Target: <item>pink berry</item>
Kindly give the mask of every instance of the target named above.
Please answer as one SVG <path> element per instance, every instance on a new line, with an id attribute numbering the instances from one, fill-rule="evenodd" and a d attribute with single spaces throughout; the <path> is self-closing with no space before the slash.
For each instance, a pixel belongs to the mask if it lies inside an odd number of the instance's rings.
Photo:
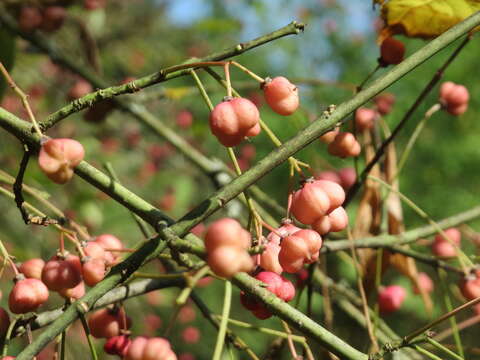
<path id="1" fill-rule="evenodd" d="M 279 262 L 285 272 L 294 273 L 298 272 L 302 268 L 304 264 L 304 260 L 309 258 L 310 256 L 309 246 L 302 237 L 299 237 L 295 234 L 287 237 L 283 239 L 281 246 L 281 250 L 279 254 Z"/>
<path id="2" fill-rule="evenodd" d="M 200 339 L 200 332 L 198 328 L 193 326 L 188 326 L 183 330 L 181 335 L 184 342 L 188 344 L 193 344 L 197 343 Z"/>
<path id="3" fill-rule="evenodd" d="M 350 189 L 356 181 L 356 173 L 355 169 L 351 167 L 346 167 L 348 168 L 339 169 L 338 174 L 341 180 L 341 186 L 346 190 Z"/>
<path id="4" fill-rule="evenodd" d="M 186 129 L 190 128 L 193 122 L 193 116 L 191 112 L 187 110 L 182 110 L 177 114 L 176 119 L 176 124 L 181 128 Z"/>
<path id="5" fill-rule="evenodd" d="M 194 321 L 196 317 L 196 313 L 194 308 L 190 305 L 186 305 L 181 308 L 179 312 L 178 319 L 180 323 L 186 323 Z"/>
<path id="6" fill-rule="evenodd" d="M 48 300 L 49 294 L 47 287 L 38 279 L 24 279 L 16 282 L 9 296 L 9 307 L 12 312 L 16 314 L 21 314 L 33 311 Z"/>
<path id="7" fill-rule="evenodd" d="M 108 354 L 113 355 L 117 355 L 121 357 L 125 356 L 130 345 L 132 341 L 125 335 L 117 335 L 119 336 L 114 336 L 108 339 L 107 340 L 104 346 L 104 351 Z"/>
<path id="8" fill-rule="evenodd" d="M 142 360 L 143 358 L 143 353 L 145 348 L 148 341 L 148 338 L 141 336 L 142 337 L 137 337 L 132 340 L 130 345 L 127 350 L 127 352 L 125 356 L 125 360 Z"/>
<path id="9" fill-rule="evenodd" d="M 105 251 L 103 247 L 98 243 L 94 241 L 89 241 L 91 242 L 87 242 L 83 248 L 83 252 L 84 251 L 86 256 L 96 259 L 104 259 L 105 255 Z"/>
<path id="10" fill-rule="evenodd" d="M 399 310 L 405 299 L 407 294 L 404 288 L 400 286 L 396 285 L 391 285 L 381 289 L 378 295 L 378 302 L 381 313 L 391 313 Z"/>
<path id="11" fill-rule="evenodd" d="M 430 293 L 434 290 L 434 285 L 432 279 L 426 273 L 422 272 L 421 272 L 419 273 L 418 274 L 417 281 L 420 288 L 426 293 Z M 421 294 L 420 290 L 416 285 L 413 289 L 414 294 Z"/>
<path id="12" fill-rule="evenodd" d="M 64 259 L 54 256 L 46 263 L 42 271 L 42 275 L 41 277 L 43 282 L 50 290 L 57 291 L 68 288 L 73 288 L 81 282 L 81 278 L 80 265 L 77 265 L 71 260 Z"/>
<path id="13" fill-rule="evenodd" d="M 130 326 L 130 322 L 127 317 L 126 323 L 127 329 L 124 329 L 123 325 L 125 313 L 122 309 L 117 309 L 113 310 L 104 308 L 96 311 L 91 314 L 88 318 L 88 323 L 92 336 L 99 338 L 109 338 L 120 335 L 120 330 L 122 329 L 127 330 Z"/>
<path id="14" fill-rule="evenodd" d="M 341 184 L 341 180 L 339 175 L 334 171 L 325 170 L 327 171 L 323 171 L 315 175 L 315 178 L 318 180 L 326 180 L 334 182 L 338 184 Z"/>
<path id="15" fill-rule="evenodd" d="M 73 169 L 84 159 L 84 147 L 78 142 L 71 139 L 59 138 L 61 139 L 48 139 L 41 147 L 39 155 L 39 165 L 42 171 L 53 181 L 59 184 L 63 184 L 69 181 L 73 175 Z"/>
<path id="16" fill-rule="evenodd" d="M 294 236 L 303 239 L 308 248 L 308 256 L 304 260 L 305 263 L 312 263 L 318 260 L 319 252 L 322 245 L 322 239 L 320 235 L 316 231 L 308 229 L 302 229 L 294 234 Z M 283 247 L 283 242 L 282 245 Z"/>
<path id="17" fill-rule="evenodd" d="M 291 281 L 290 281 L 282 276 L 282 283 L 277 289 L 276 295 L 280 298 L 286 302 L 288 302 L 292 300 L 295 296 L 295 288 Z"/>
<path id="18" fill-rule="evenodd" d="M 340 132 L 335 138 L 328 146 L 328 152 L 332 155 L 337 156 L 341 158 L 350 157 L 355 157 L 359 155 L 361 151 L 360 145 L 353 134 L 348 132 Z"/>
<path id="19" fill-rule="evenodd" d="M 249 160 L 251 160 L 255 158 L 256 154 L 256 149 L 254 145 L 252 144 L 247 144 L 241 147 L 241 156 L 246 159 Z"/>
<path id="20" fill-rule="evenodd" d="M 320 141 L 326 144 L 330 144 L 333 141 L 340 131 L 340 130 L 338 127 L 333 130 L 325 133 L 321 136 L 319 138 Z"/>
<path id="21" fill-rule="evenodd" d="M 214 222 L 209 226 L 205 235 L 205 245 L 207 252 L 211 251 L 220 246 L 234 246 L 243 249 L 248 249 L 251 245 L 251 237 L 249 232 L 242 228 L 239 222 L 230 218 L 224 218 Z"/>
<path id="22" fill-rule="evenodd" d="M 238 145 L 247 136 L 255 136 L 259 131 L 259 122 L 260 116 L 257 107 L 250 101 L 244 98 L 233 98 L 217 105 L 212 111 L 210 115 L 210 127 L 212 132 L 224 146 L 230 147 Z"/>
<path id="23" fill-rule="evenodd" d="M 456 251 L 455 245 L 459 246 L 461 241 L 461 234 L 459 230 L 455 228 L 451 228 L 444 230 L 444 235 L 440 233 L 436 235 L 432 244 L 432 251 L 435 255 L 446 258 L 451 257 L 455 257 L 457 252 Z"/>
<path id="24" fill-rule="evenodd" d="M 342 205 L 345 199 L 345 192 L 341 186 L 335 182 L 327 180 L 315 180 L 314 184 L 324 190 L 329 198 L 330 202 L 330 206 L 328 212 L 329 213 L 335 209 Z"/>
<path id="25" fill-rule="evenodd" d="M 440 90 L 440 101 L 446 110 L 448 112 L 453 115 L 461 115 L 466 111 L 468 107 L 469 97 L 469 93 L 466 87 L 462 85 L 458 85 L 452 82 L 446 82 L 441 85 Z"/>
<path id="26" fill-rule="evenodd" d="M 383 93 L 374 98 L 374 100 L 378 113 L 382 115 L 386 115 L 390 113 L 395 102 L 395 97 L 393 94 L 389 93 Z"/>
<path id="27" fill-rule="evenodd" d="M 24 262 L 20 265 L 19 270 L 22 274 L 24 274 L 26 278 L 30 278 L 41 279 L 41 275 L 44 265 L 45 267 L 45 263 L 42 259 L 38 258 L 34 258 L 28 260 Z"/>
<path id="28" fill-rule="evenodd" d="M 245 250 L 236 247 L 228 246 L 220 246 L 212 251 L 208 251 L 207 263 L 215 274 L 222 277 L 229 278 L 239 272 L 248 272 L 252 270 L 254 264 L 252 259 Z"/>
<path id="29" fill-rule="evenodd" d="M 63 297 L 67 299 L 78 299 L 84 296 L 85 294 L 85 284 L 82 280 L 79 284 L 72 288 L 67 288 L 59 290 L 58 291 L 59 294 Z"/>
<path id="30" fill-rule="evenodd" d="M 279 253 L 281 249 L 280 245 L 273 241 L 269 241 L 265 246 L 265 249 L 260 256 L 260 265 L 264 270 L 273 272 L 279 274 L 283 273 L 283 269 L 280 264 L 278 258 Z"/>
<path id="31" fill-rule="evenodd" d="M 478 297 L 480 297 L 480 279 L 477 275 L 473 275 L 463 280 L 460 284 L 460 289 L 464 297 L 468 300 L 472 300 Z"/>
<path id="32" fill-rule="evenodd" d="M 281 76 L 273 79 L 267 79 L 263 87 L 266 102 L 271 108 L 275 112 L 281 115 L 287 116 L 293 114 L 299 106 L 298 88 L 286 78 Z"/>
<path id="33" fill-rule="evenodd" d="M 277 228 L 275 232 L 271 232 L 267 235 L 267 239 L 269 242 L 273 242 L 278 245 L 280 245 L 281 239 L 284 237 L 291 235 L 300 230 L 302 229 L 294 225 L 288 220 L 283 223 L 283 225 L 278 228 Z"/>
<path id="34" fill-rule="evenodd" d="M 330 222 L 330 232 L 336 232 L 344 230 L 348 225 L 348 215 L 343 207 L 340 206 L 334 210 L 328 215 Z"/>
<path id="35" fill-rule="evenodd" d="M 329 215 L 325 215 L 316 219 L 314 223 L 312 224 L 311 225 L 314 230 L 321 235 L 323 235 L 329 233 L 331 228 L 331 224 Z"/>
<path id="36" fill-rule="evenodd" d="M 398 64 L 403 61 L 405 52 L 405 48 L 404 44 L 400 41 L 393 38 L 394 37 L 390 37 L 385 39 L 382 43 L 380 47 L 380 64 L 383 66 L 394 65 Z"/>
<path id="37" fill-rule="evenodd" d="M 318 186 L 317 181 L 307 181 L 301 189 L 295 192 L 293 196 L 291 210 L 294 216 L 301 222 L 308 225 L 313 223 L 318 218 L 326 214 L 330 208 L 330 199 L 327 193 L 323 190 L 321 186 Z"/>
<path id="38" fill-rule="evenodd" d="M 98 283 L 104 278 L 106 270 L 105 267 L 105 263 L 103 259 L 93 258 L 88 260 L 83 264 L 82 269 L 82 273 L 85 284 L 91 287 L 95 286 Z"/>
<path id="39" fill-rule="evenodd" d="M 454 246 L 451 244 L 447 242 L 443 241 L 439 242 L 436 242 L 432 243 L 431 249 L 433 254 L 439 257 L 446 258 L 452 258 L 456 256 L 457 252 Z"/>
<path id="40" fill-rule="evenodd" d="M 355 124 L 358 130 L 361 131 L 367 130 L 372 128 L 374 125 L 377 114 L 375 110 L 367 108 L 359 108 L 355 113 Z"/>

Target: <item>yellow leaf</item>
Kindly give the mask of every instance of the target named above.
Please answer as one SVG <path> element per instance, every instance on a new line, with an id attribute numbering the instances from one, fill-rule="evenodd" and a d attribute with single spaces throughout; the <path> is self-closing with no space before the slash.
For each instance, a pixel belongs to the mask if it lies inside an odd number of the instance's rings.
<path id="1" fill-rule="evenodd" d="M 409 37 L 417 37 L 426 39 L 435 37 L 441 34 L 451 27 L 474 13 L 480 9 L 480 0 L 391 0 L 382 5 L 381 15 L 386 25 L 379 37 L 381 38 L 394 34 L 403 34 Z"/>

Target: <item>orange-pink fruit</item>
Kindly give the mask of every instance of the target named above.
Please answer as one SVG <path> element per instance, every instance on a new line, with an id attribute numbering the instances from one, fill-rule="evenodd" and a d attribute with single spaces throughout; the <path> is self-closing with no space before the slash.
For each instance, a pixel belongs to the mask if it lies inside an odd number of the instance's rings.
<path id="1" fill-rule="evenodd" d="M 298 88 L 285 77 L 280 76 L 272 79 L 267 79 L 263 85 L 263 89 L 266 101 L 273 111 L 281 115 L 287 116 L 293 114 L 299 106 Z"/>
<path id="2" fill-rule="evenodd" d="M 49 294 L 48 289 L 42 281 L 33 278 L 31 279 L 25 279 L 17 281 L 10 293 L 9 298 L 9 307 L 12 312 L 16 314 L 21 314 L 33 311 L 48 300 Z"/>

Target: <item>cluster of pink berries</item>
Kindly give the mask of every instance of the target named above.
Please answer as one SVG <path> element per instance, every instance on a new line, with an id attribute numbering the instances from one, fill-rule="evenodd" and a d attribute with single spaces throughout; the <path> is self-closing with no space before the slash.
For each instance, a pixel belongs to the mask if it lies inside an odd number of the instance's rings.
<path id="1" fill-rule="evenodd" d="M 284 301 L 287 302 L 291 301 L 295 295 L 295 288 L 290 281 L 274 272 L 266 271 L 262 271 L 255 276 L 256 279 L 262 282 L 266 285 L 266 289 Z M 272 313 L 266 308 L 264 304 L 258 301 L 251 296 L 241 292 L 240 297 L 241 302 L 244 307 L 252 312 L 254 316 L 260 319 L 266 319 L 271 317 Z"/>
<path id="2" fill-rule="evenodd" d="M 9 294 L 9 308 L 13 313 L 20 314 L 34 311 L 49 299 L 49 290 L 57 292 L 64 297 L 77 299 L 85 295 L 85 284 L 93 286 L 104 278 L 106 269 L 116 263 L 117 256 L 108 250 L 119 250 L 123 248 L 121 241 L 112 235 L 106 234 L 97 237 L 95 241 L 88 242 L 84 248 L 85 256 L 82 262 L 78 256 L 66 253 L 53 256 L 46 264 L 42 259 L 31 259 L 20 265 L 18 269 L 20 273 L 16 278 L 14 286 Z"/>
<path id="3" fill-rule="evenodd" d="M 444 109 L 449 113 L 456 116 L 461 115 L 466 112 L 468 106 L 469 96 L 469 92 L 465 86 L 456 84 L 450 81 L 443 83 L 440 88 L 440 102 Z"/>
<path id="4" fill-rule="evenodd" d="M 328 144 L 328 151 L 331 155 L 336 156 L 342 158 L 351 157 L 355 157 L 359 155 L 361 151 L 361 147 L 359 143 L 353 134 L 349 132 L 340 132 L 339 127 L 333 130 L 326 133 L 319 138 L 324 143 Z"/>
<path id="5" fill-rule="evenodd" d="M 83 160 L 85 152 L 83 146 L 76 140 L 65 138 L 59 138 L 57 139 L 49 139 L 42 143 L 39 155 L 38 162 L 41 170 L 54 182 L 59 184 L 63 184 L 67 182 L 72 178 L 74 168 Z"/>
<path id="6" fill-rule="evenodd" d="M 345 191 L 340 185 L 332 181 L 308 179 L 303 185 L 301 189 L 297 190 L 293 195 L 291 209 L 293 215 L 303 224 L 309 225 L 321 235 L 331 232 L 337 232 L 343 230 L 348 224 L 348 216 L 342 205 L 345 199 Z"/>
<path id="7" fill-rule="evenodd" d="M 437 234 L 435 237 L 431 247 L 432 252 L 437 256 L 444 258 L 451 258 L 456 256 L 457 254 L 456 246 L 459 246 L 461 242 L 461 235 L 460 231 L 456 228 L 450 228 L 445 230 L 444 229 L 445 236 L 441 234 Z"/>
<path id="8" fill-rule="evenodd" d="M 247 250 L 251 247 L 251 235 L 247 230 L 243 229 L 239 222 L 230 218 L 223 218 L 212 223 L 209 227 L 205 235 L 205 245 L 208 255 L 207 262 L 214 273 L 220 276 L 228 278 L 239 272 L 248 272 L 252 270 L 254 264 L 252 259 Z"/>
<path id="9" fill-rule="evenodd" d="M 215 106 L 210 115 L 209 121 L 211 131 L 218 139 L 221 144 L 228 147 L 236 146 L 242 142 L 245 137 L 252 137 L 259 134 L 261 130 L 260 123 L 260 115 L 257 106 L 251 101 L 245 98 L 238 97 L 236 98 L 226 98 L 226 100 Z M 277 113 L 281 115 L 290 115 L 297 109 L 299 104 L 298 91 L 297 87 L 289 82 L 285 77 L 277 77 L 273 79 L 267 78 L 262 85 L 267 104 Z"/>
<path id="10" fill-rule="evenodd" d="M 319 180 L 327 180 L 332 181 L 340 185 L 347 192 L 356 181 L 356 172 L 354 168 L 350 167 L 346 167 L 341 169 L 337 171 L 332 171 L 328 170 L 320 172 L 321 173 L 316 174 L 315 178 Z"/>

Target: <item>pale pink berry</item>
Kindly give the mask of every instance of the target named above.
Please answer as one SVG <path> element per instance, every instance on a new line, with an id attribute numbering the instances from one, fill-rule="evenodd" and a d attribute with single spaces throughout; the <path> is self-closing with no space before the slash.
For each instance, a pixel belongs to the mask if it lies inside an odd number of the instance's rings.
<path id="1" fill-rule="evenodd" d="M 345 199 L 345 192 L 343 188 L 338 184 L 334 182 L 327 180 L 317 180 L 313 183 L 323 189 L 329 198 L 330 202 L 330 206 L 327 213 L 333 212 L 332 211 L 342 205 Z"/>
<path id="2" fill-rule="evenodd" d="M 181 335 L 184 342 L 188 344 L 193 344 L 197 343 L 200 339 L 200 332 L 198 328 L 193 326 L 188 326 L 183 330 Z"/>
<path id="3" fill-rule="evenodd" d="M 59 290 L 58 291 L 59 294 L 63 297 L 67 299 L 78 299 L 84 296 L 85 294 L 85 284 L 82 280 L 79 284 L 72 288 L 67 288 Z"/>
<path id="4" fill-rule="evenodd" d="M 239 272 L 248 272 L 252 270 L 254 264 L 252 259 L 245 250 L 232 246 L 221 246 L 216 248 L 212 251 L 208 251 L 207 263 L 215 274 L 222 277 L 229 278 Z"/>
<path id="5" fill-rule="evenodd" d="M 263 86 L 264 95 L 267 103 L 273 111 L 281 115 L 287 116 L 293 114 L 299 106 L 298 88 L 285 77 L 280 76 L 273 79 L 267 79 Z"/>
<path id="6" fill-rule="evenodd" d="M 92 336 L 99 338 L 108 338 L 120 335 L 120 329 L 128 330 L 123 328 L 125 313 L 122 309 L 117 309 L 113 310 L 104 308 L 96 311 L 91 314 L 88 318 L 88 323 Z M 130 326 L 130 322 L 127 316 L 126 325 L 128 329 Z"/>
<path id="7" fill-rule="evenodd" d="M 265 245 L 265 249 L 260 256 L 260 265 L 264 270 L 273 272 L 279 274 L 283 273 L 283 269 L 279 262 L 278 256 L 281 249 L 280 245 L 274 241 L 270 241 Z"/>
<path id="8" fill-rule="evenodd" d="M 329 215 L 325 215 L 316 219 L 314 223 L 312 224 L 311 225 L 314 230 L 321 235 L 323 235 L 329 233 L 331 228 L 331 224 Z"/>
<path id="9" fill-rule="evenodd" d="M 144 350 L 148 341 L 148 338 L 141 336 L 142 337 L 137 337 L 132 340 L 130 345 L 127 350 L 126 357 L 125 355 L 125 360 L 142 360 Z"/>
<path id="10" fill-rule="evenodd" d="M 48 288 L 40 280 L 31 278 L 32 279 L 25 279 L 17 281 L 11 291 L 9 297 L 9 307 L 10 311 L 16 314 L 21 314 L 34 311 L 41 305 L 47 301 L 49 296 Z"/>
<path id="11" fill-rule="evenodd" d="M 350 189 L 356 181 L 356 173 L 355 169 L 351 167 L 346 167 L 348 168 L 343 168 L 338 171 L 338 174 L 341 180 L 341 186 L 346 190 Z"/>
<path id="12" fill-rule="evenodd" d="M 86 256 L 96 259 L 104 259 L 105 257 L 105 251 L 103 247 L 98 243 L 94 241 L 89 241 L 83 248 L 83 250 Z"/>
<path id="13" fill-rule="evenodd" d="M 426 273 L 422 272 L 420 272 L 419 274 L 418 272 L 417 282 L 419 287 L 415 286 L 414 285 L 413 291 L 416 295 L 421 293 L 420 289 L 421 289 L 426 293 L 430 293 L 434 290 L 434 285 L 432 279 Z"/>
<path id="14" fill-rule="evenodd" d="M 176 122 L 178 126 L 184 129 L 190 128 L 193 122 L 193 116 L 191 112 L 187 110 L 182 110 L 177 114 L 176 118 Z"/>
<path id="15" fill-rule="evenodd" d="M 442 242 L 436 242 L 432 243 L 431 247 L 432 251 L 433 254 L 439 257 L 446 258 L 452 258 L 456 256 L 457 254 L 456 248 L 451 244 L 445 241 L 440 241 Z"/>
<path id="16" fill-rule="evenodd" d="M 374 100 L 378 113 L 382 115 L 386 115 L 390 113 L 395 102 L 395 97 L 393 94 L 389 93 L 383 93 L 374 98 Z"/>
<path id="17" fill-rule="evenodd" d="M 45 267 L 45 263 L 42 259 L 38 258 L 34 258 L 28 260 L 24 262 L 20 265 L 19 270 L 22 274 L 24 274 L 26 278 L 30 278 L 41 279 L 41 275 L 44 265 Z"/>
<path id="18" fill-rule="evenodd" d="M 456 228 L 449 228 L 443 231 L 444 234 L 440 233 L 436 235 L 434 240 L 435 242 L 439 242 L 443 241 L 451 243 L 452 242 L 457 245 L 460 245 L 461 239 L 461 232 Z"/>
<path id="19" fill-rule="evenodd" d="M 332 155 L 337 156 L 341 158 L 350 157 L 355 157 L 359 155 L 361 151 L 361 147 L 353 134 L 348 132 L 340 132 L 335 138 L 328 146 L 328 152 Z"/>
<path id="20" fill-rule="evenodd" d="M 258 125 L 260 117 L 257 107 L 250 101 L 244 98 L 233 98 L 216 105 L 212 111 L 209 119 L 211 131 L 223 145 L 229 147 L 238 145 L 247 136 L 255 136 L 260 130 Z"/>
<path id="21" fill-rule="evenodd" d="M 105 263 L 103 259 L 93 258 L 83 263 L 82 269 L 82 273 L 85 284 L 91 287 L 95 286 L 98 283 L 104 278 L 106 269 L 105 268 Z"/>
<path id="22" fill-rule="evenodd" d="M 318 180 L 326 180 L 334 182 L 341 185 L 341 179 L 339 175 L 335 171 L 325 170 L 327 171 L 323 171 L 315 175 L 315 178 Z"/>
<path id="23" fill-rule="evenodd" d="M 70 100 L 74 100 L 78 98 L 82 97 L 92 92 L 94 90 L 93 89 L 92 85 L 88 81 L 81 79 L 76 82 L 69 91 L 67 95 L 68 99 Z"/>
<path id="24" fill-rule="evenodd" d="M 461 241 L 461 234 L 459 230 L 455 228 L 451 228 L 444 230 L 445 236 L 440 233 L 436 235 L 432 244 L 432 252 L 437 256 L 446 258 L 455 257 L 457 253 L 456 246 L 459 246 Z"/>
<path id="25" fill-rule="evenodd" d="M 477 270 L 475 274 L 471 275 L 470 275 L 461 281 L 460 285 L 460 289 L 464 297 L 468 300 L 472 300 L 476 298 L 480 297 L 480 281 L 479 274 L 480 276 L 480 271 Z"/>
<path id="26" fill-rule="evenodd" d="M 294 216 L 301 222 L 308 225 L 313 223 L 318 218 L 326 214 L 330 208 L 330 199 L 327 193 L 323 190 L 321 186 L 318 186 L 317 181 L 307 181 L 302 188 L 296 191 L 293 196 L 291 210 Z"/>
<path id="27" fill-rule="evenodd" d="M 322 239 L 320 235 L 316 231 L 308 229 L 302 229 L 294 234 L 295 238 L 296 237 L 302 238 L 305 242 L 308 248 L 308 256 L 304 260 L 305 263 L 312 263 L 317 260 L 319 255 L 319 251 L 322 245 Z"/>
<path id="28" fill-rule="evenodd" d="M 378 296 L 378 300 L 379 308 L 381 313 L 391 313 L 399 310 L 403 303 L 407 295 L 405 290 L 403 287 L 396 285 L 392 285 L 380 289 Z"/>
<path id="29" fill-rule="evenodd" d="M 319 138 L 320 141 L 326 144 L 330 144 L 340 132 L 340 130 L 338 127 L 333 130 L 325 133 L 321 136 Z"/>
<path id="30" fill-rule="evenodd" d="M 269 242 L 273 242 L 279 245 L 280 245 L 281 238 L 291 235 L 300 230 L 302 229 L 294 225 L 288 220 L 283 223 L 283 225 L 278 228 L 277 228 L 275 232 L 271 232 L 267 235 L 267 239 Z"/>
<path id="31" fill-rule="evenodd" d="M 468 106 L 469 98 L 469 94 L 468 90 L 465 86 L 456 84 L 450 81 L 442 84 L 440 88 L 440 101 L 446 111 L 453 115 L 461 115 L 467 110 Z"/>
<path id="32" fill-rule="evenodd" d="M 340 206 L 334 210 L 328 215 L 330 221 L 331 229 L 330 227 L 330 232 L 336 232 L 344 230 L 348 225 L 348 215 L 343 207 Z"/>
<path id="33" fill-rule="evenodd" d="M 281 249 L 279 255 L 279 262 L 283 269 L 285 271 L 289 273 L 296 273 L 302 268 L 304 264 L 304 260 L 309 258 L 310 254 L 309 246 L 302 237 L 299 237 L 295 234 L 284 238 L 281 245 Z"/>
<path id="34" fill-rule="evenodd" d="M 374 125 L 377 114 L 375 110 L 367 108 L 360 108 L 355 112 L 355 122 L 356 128 L 360 131 L 371 129 Z"/>
<path id="35" fill-rule="evenodd" d="M 72 139 L 61 138 L 59 139 L 50 139 L 43 143 L 40 150 L 38 159 L 40 168 L 50 179 L 56 183 L 61 184 L 68 182 L 73 177 L 73 169 L 84 159 L 84 148 L 80 143 Z"/>
<path id="36" fill-rule="evenodd" d="M 233 246 L 242 249 L 248 249 L 251 245 L 251 236 L 249 232 L 242 228 L 239 222 L 231 218 L 223 218 L 216 221 L 209 226 L 205 235 L 205 246 L 208 252 L 212 251 L 218 247 L 223 246 Z"/>

